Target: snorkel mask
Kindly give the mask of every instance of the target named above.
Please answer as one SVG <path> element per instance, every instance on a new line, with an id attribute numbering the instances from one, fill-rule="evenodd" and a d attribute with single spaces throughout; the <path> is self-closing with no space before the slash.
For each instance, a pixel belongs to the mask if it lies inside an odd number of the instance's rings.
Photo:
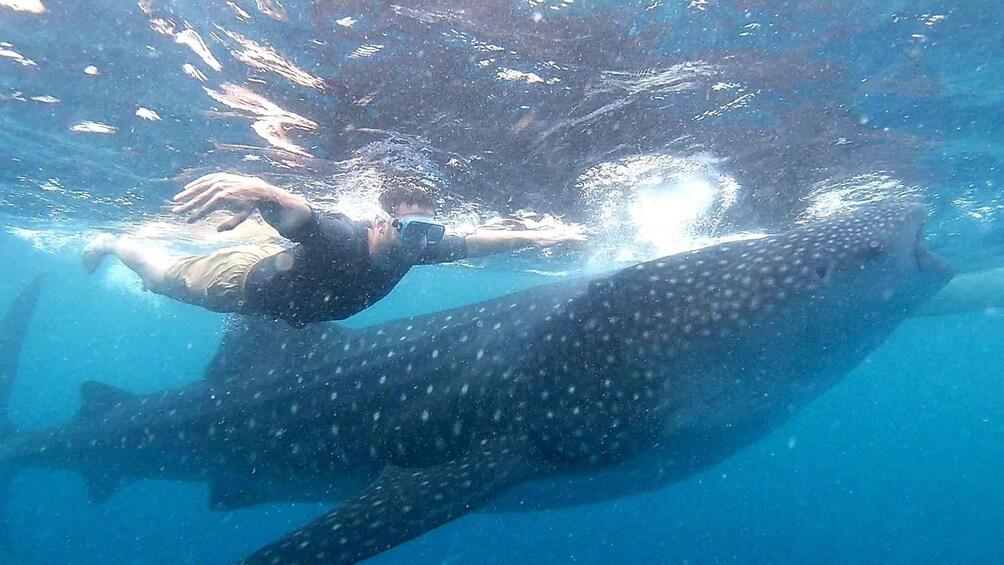
<path id="1" fill-rule="evenodd" d="M 398 231 L 401 242 L 407 246 L 421 249 L 425 247 L 429 244 L 435 244 L 442 240 L 445 234 L 445 226 L 429 217 L 423 216 L 417 216 L 402 220 L 394 219 L 391 224 Z"/>

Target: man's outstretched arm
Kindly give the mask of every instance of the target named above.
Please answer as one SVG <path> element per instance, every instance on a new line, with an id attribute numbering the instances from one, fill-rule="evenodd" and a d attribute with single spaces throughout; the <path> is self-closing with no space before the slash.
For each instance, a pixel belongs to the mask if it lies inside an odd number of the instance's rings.
<path id="1" fill-rule="evenodd" d="M 212 173 L 199 178 L 187 184 L 182 191 L 173 197 L 175 214 L 188 214 L 187 222 L 194 222 L 218 210 L 227 209 L 234 214 L 218 226 L 218 231 L 231 230 L 244 221 L 257 209 L 261 214 L 263 219 L 285 237 L 298 232 L 312 219 L 313 212 L 305 199 L 268 183 L 261 178 L 229 173 Z"/>
<path id="2" fill-rule="evenodd" d="M 559 244 L 573 242 L 581 242 L 587 239 L 585 232 L 581 227 L 516 230 L 483 229 L 466 236 L 467 248 L 467 256 L 473 257 L 505 252 L 530 246 L 547 247 Z"/>

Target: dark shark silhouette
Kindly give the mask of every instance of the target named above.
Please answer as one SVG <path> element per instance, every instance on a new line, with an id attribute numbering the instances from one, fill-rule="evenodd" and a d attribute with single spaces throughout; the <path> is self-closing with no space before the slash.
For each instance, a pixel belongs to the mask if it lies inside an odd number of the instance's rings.
<path id="1" fill-rule="evenodd" d="M 72 468 L 84 474 L 94 499 L 102 499 L 127 481 L 148 477 L 209 482 L 213 507 L 226 510 L 272 500 L 328 500 L 342 503 L 330 513 L 249 556 L 246 563 L 352 563 L 380 553 L 476 509 L 523 510 L 580 504 L 655 489 L 719 462 L 773 430 L 841 378 L 887 337 L 912 308 L 939 290 L 952 277 L 946 264 L 922 248 L 923 208 L 911 205 L 878 205 L 772 237 L 724 244 L 647 262 L 609 276 L 538 288 L 477 304 L 352 331 L 326 324 L 301 331 L 249 320 L 228 333 L 203 382 L 142 397 L 91 381 L 83 386 L 80 414 L 67 425 L 35 433 L 15 433 L 5 444 L 3 462 L 8 469 L 32 466 Z"/>
<path id="2" fill-rule="evenodd" d="M 0 322 L 0 438 L 9 436 L 14 430 L 9 413 L 9 402 L 14 381 L 17 374 L 24 342 L 45 280 L 45 275 L 38 275 L 24 288 L 19 293 Z M 8 505 L 7 481 L 11 470 L 0 458 L 0 515 L 5 516 Z M 0 542 L 4 548 L 10 548 L 9 532 L 6 526 L 6 519 L 0 522 Z"/>
<path id="3" fill-rule="evenodd" d="M 23 343 L 43 286 L 45 275 L 39 275 L 32 280 L 17 296 L 0 323 L 0 399 L 4 400 L 0 405 L 0 433 L 9 431 L 13 428 L 9 416 L 9 404 L 6 400 L 10 398 L 13 382 L 17 374 Z"/>

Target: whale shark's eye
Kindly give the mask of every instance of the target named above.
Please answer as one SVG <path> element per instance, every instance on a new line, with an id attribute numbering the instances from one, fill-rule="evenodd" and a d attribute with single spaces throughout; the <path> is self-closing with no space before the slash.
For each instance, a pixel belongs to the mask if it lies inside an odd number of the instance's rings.
<path id="1" fill-rule="evenodd" d="M 817 275 L 820 279 L 825 278 L 828 272 L 828 270 L 826 266 L 818 266 L 815 270 L 815 271 Z"/>

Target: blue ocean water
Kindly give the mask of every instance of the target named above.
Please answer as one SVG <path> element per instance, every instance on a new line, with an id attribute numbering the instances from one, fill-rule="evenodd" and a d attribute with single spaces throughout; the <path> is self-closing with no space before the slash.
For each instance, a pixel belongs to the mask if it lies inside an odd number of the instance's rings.
<path id="1" fill-rule="evenodd" d="M 80 382 L 93 378 L 135 392 L 162 391 L 200 378 L 222 335 L 224 317 L 147 294 L 117 265 L 87 278 L 77 259 L 86 238 L 102 228 L 134 233 L 178 250 L 226 245 L 208 229 L 194 230 L 170 217 L 164 203 L 187 179 L 222 168 L 266 175 L 329 208 L 360 213 L 385 167 L 413 171 L 444 186 L 444 210 L 456 229 L 521 210 L 560 216 L 594 230 L 588 250 L 532 254 L 415 270 L 389 298 L 350 323 L 362 325 L 411 313 L 434 311 L 579 273 L 605 269 L 751 232 L 770 232 L 878 197 L 918 199 L 928 205 L 930 246 L 967 272 L 1001 265 L 1001 82 L 1002 8 L 993 3 L 636 2 L 420 3 L 402 7 L 373 3 L 183 2 L 40 2 L 17 11 L 0 3 L 0 203 L 5 230 L 0 236 L 0 309 L 38 272 L 49 276 L 24 349 L 11 410 L 16 425 L 37 428 L 65 422 L 77 412 Z M 1004 559 L 1004 427 L 998 346 L 1004 336 L 1004 317 L 990 309 L 957 316 L 909 320 L 863 364 L 779 430 L 718 466 L 661 491 L 592 506 L 547 512 L 469 515 L 373 560 L 385 563 L 633 562 L 648 563 L 996 563 Z M 230 563 L 328 510 L 326 505 L 266 505 L 233 512 L 210 512 L 206 486 L 150 481 L 130 482 L 99 506 L 90 504 L 81 478 L 70 471 L 30 470 L 16 474 L 7 517 L 13 563 Z"/>

